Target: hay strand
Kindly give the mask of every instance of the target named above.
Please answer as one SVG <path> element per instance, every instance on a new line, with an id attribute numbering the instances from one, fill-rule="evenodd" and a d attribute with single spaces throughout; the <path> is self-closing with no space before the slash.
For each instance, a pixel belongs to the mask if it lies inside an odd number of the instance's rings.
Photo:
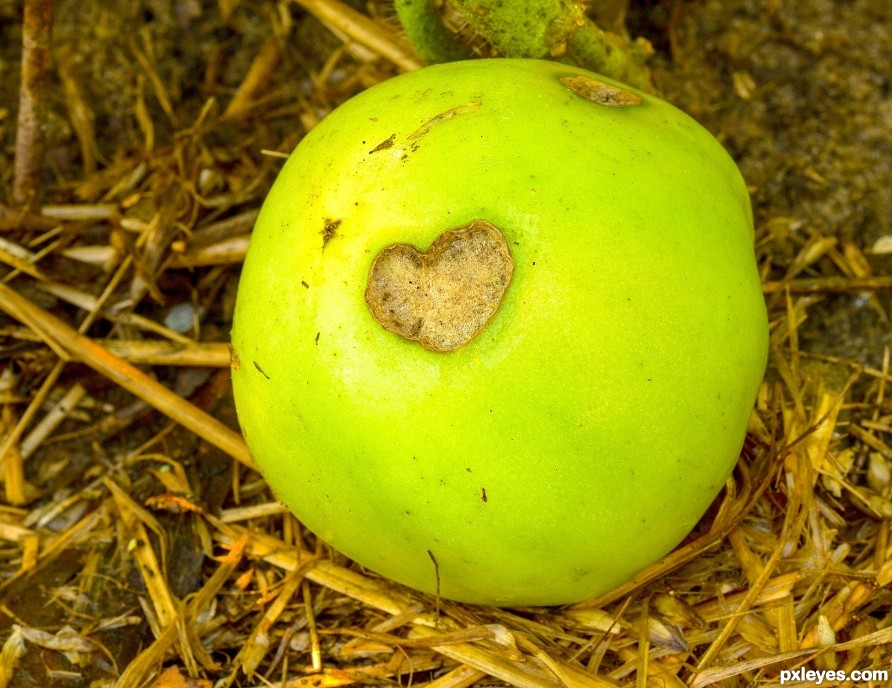
<path id="1" fill-rule="evenodd" d="M 770 23 L 739 1 L 674 4 L 662 27 L 674 59 L 657 56 L 653 76 L 674 100 L 713 129 L 738 159 L 752 187 L 757 226 L 755 244 L 771 326 L 771 358 L 737 468 L 703 521 L 676 550 L 612 592 L 562 608 L 500 609 L 468 606 L 409 590 L 353 564 L 305 530 L 271 494 L 238 435 L 228 379 L 228 336 L 239 273 L 263 196 L 301 136 L 352 94 L 419 64 L 382 5 L 320 0 L 199 3 L 135 3 L 131 15 L 95 0 L 81 0 L 77 22 L 60 2 L 53 31 L 58 81 L 28 75 L 15 118 L 0 106 L 0 130 L 16 121 L 16 147 L 5 159 L 12 206 L 0 205 L 0 506 L 0 688 L 37 684 L 133 688 L 283 688 L 356 685 L 653 688 L 773 686 L 794 670 L 884 670 L 892 660 L 892 418 L 888 212 L 882 204 L 892 180 L 882 154 L 887 136 L 874 72 L 892 41 L 886 23 L 831 3 L 773 4 Z M 22 74 L 35 66 L 16 44 L 0 47 L 0 60 L 22 60 Z M 803 72 L 784 80 L 786 60 L 764 63 L 771 48 L 793 58 Z M 837 25 L 862 38 L 837 50 Z M 26 42 L 49 29 L 21 20 Z M 822 156 L 826 138 L 834 142 L 832 161 Z M 13 10 L 0 10 L 0 25 L 9 26 Z M 888 685 L 878 674 L 860 685 Z"/>

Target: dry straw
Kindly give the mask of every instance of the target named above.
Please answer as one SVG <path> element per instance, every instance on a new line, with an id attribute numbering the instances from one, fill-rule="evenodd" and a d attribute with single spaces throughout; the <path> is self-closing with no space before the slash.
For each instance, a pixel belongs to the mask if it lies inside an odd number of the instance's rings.
<path id="1" fill-rule="evenodd" d="M 892 417 L 889 350 L 877 367 L 802 351 L 798 332 L 814 305 L 831 293 L 864 293 L 869 300 L 891 287 L 890 277 L 874 275 L 857 246 L 811 232 L 785 260 L 774 254 L 777 224 L 758 228 L 759 258 L 782 265 L 765 284 L 772 330 L 770 371 L 759 393 L 740 463 L 710 513 L 679 549 L 616 591 L 568 608 L 503 610 L 465 606 L 414 593 L 364 571 L 312 538 L 272 497 L 257 473 L 231 416 L 225 327 L 201 326 L 199 312 L 229 298 L 261 198 L 281 157 L 256 155 L 261 148 L 287 152 L 300 136 L 340 99 L 418 63 L 392 26 L 335 0 L 299 0 L 314 18 L 281 1 L 250 50 L 231 43 L 212 47 L 203 79 L 207 97 L 190 111 L 149 33 L 120 47 L 116 56 L 139 89 L 126 116 L 136 137 L 109 157 L 71 41 L 60 38 L 55 86 L 30 72 L 22 122 L 39 117 L 50 93 L 69 113 L 81 174 L 42 192 L 58 204 L 39 205 L 34 166 L 44 158 L 32 124 L 26 124 L 17 161 L 19 206 L 0 210 L 0 344 L 0 449 L 4 497 L 0 509 L 0 687 L 26 685 L 24 676 L 40 675 L 47 684 L 151 688 L 381 685 L 669 688 L 776 684 L 783 669 L 889 669 L 892 656 L 892 542 Z M 294 38 L 325 26 L 343 43 L 330 42 L 313 79 L 297 90 L 277 80 L 277 66 L 306 60 Z M 236 51 L 247 66 L 235 91 L 219 87 L 224 51 Z M 195 327 L 171 329 L 161 307 L 178 300 L 193 303 Z M 220 1 L 218 22 L 233 20 L 238 3 Z M 50 3 L 28 0 L 31 12 Z M 30 56 L 25 71 L 42 69 Z"/>

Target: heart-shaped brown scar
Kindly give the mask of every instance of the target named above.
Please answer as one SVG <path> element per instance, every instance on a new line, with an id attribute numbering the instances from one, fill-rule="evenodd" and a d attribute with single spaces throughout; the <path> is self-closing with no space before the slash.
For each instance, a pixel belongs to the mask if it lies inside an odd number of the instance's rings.
<path id="1" fill-rule="evenodd" d="M 376 257 L 371 266 L 365 296 L 366 302 L 374 318 L 386 329 L 410 340 L 416 341 L 428 350 L 440 352 L 452 351 L 470 341 L 489 321 L 500 305 L 513 273 L 514 263 L 505 238 L 501 231 L 489 222 L 478 219 L 465 227 L 445 231 L 435 239 L 427 252 L 420 252 L 412 245 L 398 244 L 387 247 Z"/>

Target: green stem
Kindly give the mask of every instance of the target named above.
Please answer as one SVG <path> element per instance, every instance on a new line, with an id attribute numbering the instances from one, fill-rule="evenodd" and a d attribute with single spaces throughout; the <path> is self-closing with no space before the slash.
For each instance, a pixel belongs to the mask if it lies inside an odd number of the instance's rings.
<path id="1" fill-rule="evenodd" d="M 509 3 L 502 0 L 450 0 L 470 26 L 484 37 L 505 57 L 550 58 L 569 62 L 635 86 L 649 88 L 649 78 L 644 63 L 648 53 L 646 41 L 632 42 L 621 36 L 603 31 L 586 16 L 580 5 L 570 0 L 514 0 Z"/>
<path id="2" fill-rule="evenodd" d="M 498 0 L 449 0 L 470 26 L 489 41 L 505 57 L 546 58 L 552 56 L 552 47 L 569 37 L 575 28 L 584 18 L 580 9 L 573 3 L 566 0 L 513 0 L 509 3 Z"/>
<path id="3" fill-rule="evenodd" d="M 646 90 L 652 90 L 649 74 L 645 64 L 653 49 L 645 39 L 632 41 L 621 35 L 603 31 L 593 22 L 587 19 L 585 24 L 573 33 L 569 41 L 567 55 L 573 63 L 636 87 Z"/>
<path id="4" fill-rule="evenodd" d="M 428 64 L 453 61 L 470 58 L 470 52 L 457 42 L 442 21 L 441 15 L 434 0 L 395 0 L 394 4 L 396 12 L 410 42 L 421 59 Z"/>
<path id="5" fill-rule="evenodd" d="M 437 2 L 448 2 L 474 32 L 480 35 L 503 57 L 556 59 L 577 65 L 644 89 L 650 89 L 648 72 L 644 64 L 649 54 L 649 44 L 644 40 L 631 41 L 626 37 L 604 31 L 586 16 L 580 5 L 569 0 L 420 0 L 395 0 L 396 11 L 409 38 L 419 55 L 427 62 L 442 62 L 471 57 L 469 51 L 461 46 L 443 22 Z"/>

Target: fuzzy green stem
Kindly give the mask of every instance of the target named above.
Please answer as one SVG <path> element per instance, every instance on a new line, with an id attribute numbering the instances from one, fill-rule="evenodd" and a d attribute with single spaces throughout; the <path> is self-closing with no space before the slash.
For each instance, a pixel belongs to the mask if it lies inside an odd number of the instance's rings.
<path id="1" fill-rule="evenodd" d="M 452 4 L 474 30 L 481 34 L 505 57 L 551 58 L 569 62 L 630 84 L 647 88 L 649 80 L 644 64 L 647 54 L 646 43 L 633 43 L 618 35 L 604 32 L 587 17 L 580 5 L 570 0 L 514 0 L 509 3 L 498 0 L 450 0 Z"/>
<path id="2" fill-rule="evenodd" d="M 505 57 L 546 58 L 552 56 L 552 47 L 567 39 L 584 19 L 581 9 L 569 0 L 513 0 L 509 3 L 498 0 L 450 0 L 452 4 L 472 28 L 483 36 Z"/>
<path id="3" fill-rule="evenodd" d="M 481 36 L 503 57 L 556 59 L 577 65 L 647 90 L 651 87 L 648 72 L 644 64 L 649 54 L 649 44 L 644 40 L 631 41 L 624 36 L 604 31 L 588 18 L 581 5 L 569 0 L 452 0 L 395 0 L 396 11 L 409 38 L 419 55 L 427 62 L 442 62 L 468 58 L 471 54 L 455 38 L 443 22 L 441 12 L 443 1 L 457 12 L 472 30 Z"/>
<path id="4" fill-rule="evenodd" d="M 395 0 L 394 5 L 397 15 L 408 38 L 419 57 L 428 64 L 453 61 L 470 58 L 470 52 L 457 42 L 443 23 L 435 0 Z"/>
<path id="5" fill-rule="evenodd" d="M 636 87 L 651 91 L 649 72 L 645 66 L 645 62 L 652 52 L 652 48 L 646 40 L 641 39 L 632 41 L 620 35 L 603 31 L 589 19 L 586 23 L 571 35 L 568 45 L 567 56 L 575 64 L 600 73 Z"/>

